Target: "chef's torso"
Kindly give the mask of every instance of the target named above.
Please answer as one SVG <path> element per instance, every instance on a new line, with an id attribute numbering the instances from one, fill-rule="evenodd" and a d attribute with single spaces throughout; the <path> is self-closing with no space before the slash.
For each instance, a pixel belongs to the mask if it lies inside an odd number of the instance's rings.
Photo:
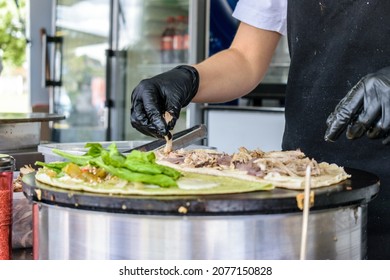
<path id="1" fill-rule="evenodd" d="M 233 15 L 240 20 L 257 27 L 276 31 L 282 34 L 287 32 L 291 57 L 291 63 L 285 102 L 286 124 L 283 142 L 283 149 L 295 149 L 299 148 L 308 155 L 320 160 L 332 161 L 345 166 L 367 169 L 383 175 L 390 172 L 377 171 L 384 168 L 382 160 L 390 159 L 390 147 L 382 145 L 380 140 L 370 140 L 365 137 L 352 141 L 346 139 L 344 133 L 336 143 L 328 143 L 324 141 L 324 134 L 326 130 L 326 120 L 337 104 L 358 81 L 362 77 L 383 67 L 390 66 L 390 1 L 332 0 L 315 1 L 309 0 L 294 1 L 280 0 L 240 0 Z"/>
<path id="2" fill-rule="evenodd" d="M 264 10 L 259 15 L 265 14 L 267 9 L 275 11 L 278 6 L 281 14 L 275 17 L 275 28 L 269 28 L 269 18 L 258 19 L 253 25 L 264 29 L 277 31 L 284 35 L 283 25 L 279 23 L 283 18 L 283 13 L 287 14 L 287 30 L 291 59 L 285 104 L 286 124 L 282 148 L 288 150 L 299 148 L 308 155 L 320 161 L 334 162 L 340 165 L 369 171 L 379 176 L 381 181 L 381 189 L 378 197 L 368 204 L 368 259 L 390 259 L 390 220 L 389 216 L 390 202 L 390 145 L 384 146 L 380 139 L 374 140 L 364 137 L 354 140 L 347 140 L 344 133 L 335 143 L 325 142 L 326 120 L 337 104 L 362 77 L 390 65 L 390 1 L 376 0 L 323 0 L 319 1 L 305 0 L 296 1 L 278 0 L 265 0 Z M 251 25 L 250 18 L 246 19 L 242 11 L 255 9 L 256 4 L 264 1 L 250 0 L 240 0 L 242 6 L 246 6 L 246 9 L 238 6 L 237 18 Z"/>
<path id="3" fill-rule="evenodd" d="M 302 1 L 288 1 L 288 35 L 291 60 L 290 70 L 285 103 L 286 125 L 283 143 L 283 149 L 293 149 L 300 148 L 309 155 L 321 160 L 333 161 L 345 166 L 362 168 L 377 171 L 390 156 L 390 147 L 382 145 L 380 140 L 372 140 L 365 137 L 354 141 L 347 140 L 343 134 L 338 141 L 331 143 L 325 142 L 323 138 L 326 130 L 326 120 L 337 104 L 358 81 L 365 75 L 390 65 L 390 1 L 381 1 L 331 0 L 320 1 L 302 0 Z"/>

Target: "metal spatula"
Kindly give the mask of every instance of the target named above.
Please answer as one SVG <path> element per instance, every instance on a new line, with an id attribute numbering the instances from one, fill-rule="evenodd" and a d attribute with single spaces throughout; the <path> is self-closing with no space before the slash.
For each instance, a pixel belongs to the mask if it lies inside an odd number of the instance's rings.
<path id="1" fill-rule="evenodd" d="M 173 134 L 172 147 L 173 150 L 184 148 L 201 140 L 207 137 L 207 127 L 203 124 L 199 124 L 201 125 L 196 125 L 188 129 Z M 145 144 L 128 150 L 122 151 L 122 153 L 128 153 L 133 150 L 148 151 L 157 150 L 163 147 L 166 143 L 166 139 L 159 139 Z"/>

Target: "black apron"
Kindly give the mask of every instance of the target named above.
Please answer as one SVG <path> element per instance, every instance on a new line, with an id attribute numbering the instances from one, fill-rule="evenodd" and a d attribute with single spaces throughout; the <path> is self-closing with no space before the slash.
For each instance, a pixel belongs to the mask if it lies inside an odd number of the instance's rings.
<path id="1" fill-rule="evenodd" d="M 288 1 L 288 34 L 291 62 L 285 104 L 286 125 L 283 140 L 283 149 L 287 150 L 299 148 L 309 156 L 321 161 L 334 162 L 342 166 L 366 170 L 374 173 L 380 177 L 381 185 L 380 195 L 368 204 L 368 259 L 390 259 L 390 145 L 384 146 L 380 140 L 371 140 L 366 137 L 352 141 L 346 139 L 344 134 L 334 143 L 325 142 L 326 120 L 337 104 L 356 83 L 365 75 L 390 65 L 390 1 L 378 0 L 324 0 L 320 1 L 306 0 Z"/>

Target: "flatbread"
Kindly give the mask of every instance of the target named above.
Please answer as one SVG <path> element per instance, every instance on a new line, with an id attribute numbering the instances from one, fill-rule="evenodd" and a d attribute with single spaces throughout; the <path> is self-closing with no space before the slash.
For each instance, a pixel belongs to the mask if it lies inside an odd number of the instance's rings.
<path id="1" fill-rule="evenodd" d="M 213 150 L 206 150 L 202 149 L 194 150 L 180 150 L 165 154 L 157 151 L 157 163 L 171 167 L 183 172 L 187 172 L 240 179 L 253 182 L 266 183 L 276 186 L 274 187 L 298 190 L 303 190 L 305 186 L 305 171 L 307 166 L 310 165 L 312 170 L 311 181 L 311 188 L 318 188 L 333 185 L 352 177 L 345 172 L 344 168 L 332 163 L 322 162 L 318 163 L 313 159 L 308 158 L 304 153 L 299 150 L 293 151 L 278 151 L 264 152 L 260 150 L 250 151 L 242 147 L 237 153 L 231 155 Z M 250 171 L 245 165 L 255 170 Z"/>
<path id="2" fill-rule="evenodd" d="M 351 177 L 338 165 L 324 162 L 318 163 L 299 150 L 291 151 L 278 151 L 264 152 L 260 150 L 249 150 L 242 147 L 237 153 L 229 154 L 214 150 L 200 149 L 191 150 L 182 149 L 166 153 L 164 149 L 154 152 L 133 151 L 126 155 L 121 154 L 114 144 L 105 150 L 99 143 L 88 143 L 89 151 L 84 155 L 80 156 L 53 149 L 54 152 L 69 160 L 69 162 L 45 163 L 35 163 L 43 167 L 37 170 L 35 177 L 38 182 L 54 187 L 69 190 L 106 194 L 135 195 L 187 195 L 226 194 L 268 190 L 275 188 L 282 188 L 298 190 L 304 189 L 307 165 L 311 167 L 311 188 L 316 188 L 328 186 L 338 183 Z"/>
<path id="3" fill-rule="evenodd" d="M 165 188 L 154 185 L 135 182 L 130 182 L 116 177 L 112 177 L 100 183 L 93 183 L 78 179 L 65 175 L 60 177 L 54 176 L 51 171 L 45 168 L 41 168 L 36 172 L 35 179 L 39 182 L 54 187 L 72 191 L 81 191 L 104 194 L 115 195 L 156 195 L 160 196 L 167 195 L 197 195 L 220 194 L 226 194 L 258 191 L 271 190 L 274 188 L 272 184 L 261 182 L 254 182 L 239 180 L 241 179 L 218 177 L 205 174 L 197 174 L 184 172 L 177 182 L 178 186 L 174 187 Z"/>

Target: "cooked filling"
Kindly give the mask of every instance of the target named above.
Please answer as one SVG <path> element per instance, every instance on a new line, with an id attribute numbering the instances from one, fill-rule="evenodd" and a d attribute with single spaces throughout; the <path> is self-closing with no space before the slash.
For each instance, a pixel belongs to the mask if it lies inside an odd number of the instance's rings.
<path id="1" fill-rule="evenodd" d="M 170 131 L 169 135 L 165 136 L 166 144 L 164 149 L 164 153 L 167 154 L 171 152 L 172 152 L 173 143 L 172 143 L 173 141 L 171 132 Z M 164 117 L 165 121 L 166 119 L 167 124 L 173 119 L 172 115 L 168 112 L 165 112 Z"/>
<path id="2" fill-rule="evenodd" d="M 169 136 L 165 136 L 166 144 L 164 148 L 164 153 L 166 154 L 170 154 L 168 153 L 172 152 L 173 142 L 172 135 L 171 137 Z"/>
<path id="3" fill-rule="evenodd" d="M 291 151 L 274 151 L 266 152 L 259 150 L 249 150 L 242 147 L 237 153 L 231 154 L 209 150 L 186 150 L 182 149 L 162 154 L 158 154 L 158 158 L 165 161 L 185 167 L 194 168 L 201 168 L 203 167 L 224 170 L 230 169 L 244 171 L 248 174 L 262 178 L 268 174 L 273 173 L 290 176 L 297 176 L 304 177 L 308 165 L 311 165 L 311 175 L 316 176 L 320 175 L 321 171 L 317 162 L 313 159 L 308 158 L 304 153 L 299 150 Z"/>
<path id="4" fill-rule="evenodd" d="M 24 166 L 20 168 L 20 171 L 16 179 L 14 180 L 13 181 L 13 191 L 16 192 L 21 192 L 23 191 L 22 182 L 22 177 L 27 174 L 35 171 L 35 169 L 29 165 L 24 165 Z"/>

